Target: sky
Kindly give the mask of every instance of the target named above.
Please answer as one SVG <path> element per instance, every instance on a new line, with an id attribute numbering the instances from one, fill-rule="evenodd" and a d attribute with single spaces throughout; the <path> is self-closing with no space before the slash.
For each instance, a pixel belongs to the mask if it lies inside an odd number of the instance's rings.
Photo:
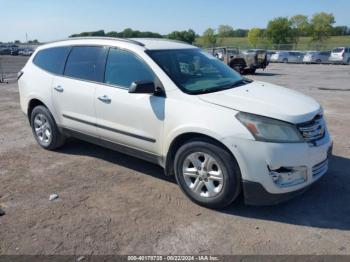
<path id="1" fill-rule="evenodd" d="M 270 19 L 280 16 L 292 16 L 296 14 L 304 14 L 310 16 L 315 13 L 322 11 L 335 14 L 336 25 L 345 25 L 350 26 L 350 0 L 344 0 L 232 0 L 113 0 L 61 0 L 57 1 L 37 0 L 0 0 L 0 41 L 4 42 L 17 40 L 26 41 L 26 32 L 29 40 L 37 39 L 44 42 L 67 38 L 71 34 L 86 31 L 94 31 L 102 29 L 106 31 L 121 31 L 126 28 L 131 28 L 137 30 L 158 32 L 164 35 L 175 30 L 186 30 L 190 28 L 200 35 L 208 27 L 216 28 L 221 24 L 227 24 L 236 29 L 241 28 L 248 29 L 254 27 L 265 27 Z"/>

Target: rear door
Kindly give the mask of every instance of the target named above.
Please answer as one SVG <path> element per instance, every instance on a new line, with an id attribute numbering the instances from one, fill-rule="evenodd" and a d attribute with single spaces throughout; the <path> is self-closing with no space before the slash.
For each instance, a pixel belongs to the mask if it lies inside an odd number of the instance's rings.
<path id="1" fill-rule="evenodd" d="M 94 103 L 95 102 L 94 98 L 96 83 L 103 80 L 103 73 L 107 50 L 108 49 L 101 46 L 73 46 L 67 60 L 63 75 L 54 77 L 52 93 L 53 103 L 60 122 L 63 127 L 92 135 L 96 135 L 96 121 Z"/>

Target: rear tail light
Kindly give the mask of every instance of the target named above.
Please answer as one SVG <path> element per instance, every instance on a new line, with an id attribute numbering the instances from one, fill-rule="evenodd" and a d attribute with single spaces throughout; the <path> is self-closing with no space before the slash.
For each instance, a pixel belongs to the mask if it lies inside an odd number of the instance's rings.
<path id="1" fill-rule="evenodd" d="M 19 71 L 17 74 L 17 80 L 19 80 L 24 73 L 23 71 Z"/>

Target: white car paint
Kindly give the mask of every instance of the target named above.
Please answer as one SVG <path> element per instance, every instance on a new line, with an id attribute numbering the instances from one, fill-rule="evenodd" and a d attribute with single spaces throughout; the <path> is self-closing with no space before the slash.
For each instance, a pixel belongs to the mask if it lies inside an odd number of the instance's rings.
<path id="1" fill-rule="evenodd" d="M 200 95 L 190 95 L 182 92 L 161 68 L 145 53 L 145 49 L 180 49 L 197 48 L 190 45 L 171 41 L 144 39 L 136 39 L 144 44 L 144 47 L 125 41 L 106 39 L 72 39 L 53 43 L 38 47 L 23 69 L 24 74 L 19 80 L 20 100 L 22 111 L 27 114 L 30 99 L 38 99 L 44 103 L 53 115 L 58 126 L 70 128 L 133 148 L 159 156 L 165 159 L 171 144 L 178 136 L 188 133 L 197 133 L 209 136 L 225 145 L 236 158 L 241 171 L 242 179 L 260 183 L 270 194 L 278 194 L 290 192 L 306 187 L 320 178 L 326 170 L 316 177 L 312 176 L 312 168 L 326 159 L 328 151 L 332 143 L 328 130 L 318 146 L 312 146 L 307 143 L 274 143 L 257 141 L 244 125 L 235 117 L 238 112 L 245 112 L 272 118 L 295 124 L 303 123 L 311 120 L 318 114 L 322 114 L 322 108 L 315 100 L 293 90 L 266 83 L 256 81 L 246 85 L 223 91 Z M 32 61 L 38 51 L 46 48 L 73 45 L 99 45 L 117 47 L 133 52 L 143 59 L 162 83 L 167 97 L 157 97 L 147 94 L 131 94 L 125 89 L 117 89 L 104 84 L 78 80 L 51 74 L 35 66 Z M 291 187 L 280 187 L 274 183 L 269 174 L 270 170 L 285 166 L 289 167 L 300 166 L 307 166 L 307 181 Z M 151 144 L 132 137 L 104 130 L 78 122 L 62 118 L 65 113 L 80 119 L 140 136 L 154 138 L 156 142 Z M 105 95 L 111 98 L 111 104 L 99 103 L 98 98 Z M 58 86 L 64 87 L 64 93 L 57 92 L 54 88 Z"/>

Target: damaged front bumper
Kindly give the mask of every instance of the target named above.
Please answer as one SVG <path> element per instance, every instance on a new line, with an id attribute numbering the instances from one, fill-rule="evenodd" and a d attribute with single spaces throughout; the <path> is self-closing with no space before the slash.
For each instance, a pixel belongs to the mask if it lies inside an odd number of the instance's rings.
<path id="1" fill-rule="evenodd" d="M 256 205 L 267 205 L 280 203 L 296 196 L 304 192 L 312 184 L 324 175 L 328 169 L 328 164 L 332 149 L 332 141 L 327 131 L 319 146 L 311 146 L 306 143 L 268 143 L 244 139 L 226 138 L 221 141 L 231 150 L 239 165 L 242 177 L 244 198 L 247 204 Z"/>

